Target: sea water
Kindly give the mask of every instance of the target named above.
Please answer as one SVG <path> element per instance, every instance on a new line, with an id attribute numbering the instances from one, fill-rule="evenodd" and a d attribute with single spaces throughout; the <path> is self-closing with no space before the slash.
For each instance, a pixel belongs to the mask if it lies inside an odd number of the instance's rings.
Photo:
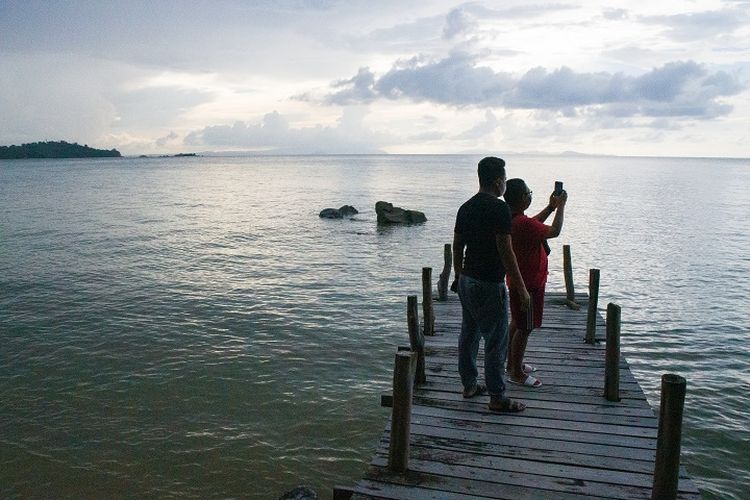
<path id="1" fill-rule="evenodd" d="M 390 387 L 395 348 L 406 341 L 405 296 L 421 293 L 421 267 L 430 266 L 437 277 L 443 265 L 443 245 L 451 241 L 456 208 L 476 191 L 476 156 L 398 156 L 394 155 L 0 161 L 0 495 L 4 497 L 206 496 L 272 498 L 300 484 L 310 485 L 326 498 L 335 484 L 352 484 L 364 473 L 390 414 L 379 405 L 379 395 Z M 658 404 L 660 375 L 671 371 L 688 380 L 682 460 L 707 498 L 742 498 L 750 482 L 750 395 L 748 214 L 750 210 L 750 160 L 508 155 L 508 177 L 523 177 L 535 194 L 531 212 L 543 209 L 556 180 L 563 180 L 569 197 L 563 234 L 552 243 L 549 289 L 562 289 L 562 243 L 571 245 L 577 291 L 585 293 L 589 268 L 601 269 L 601 306 L 613 301 L 622 307 L 622 350 L 652 404 Z M 379 199 L 426 213 L 426 224 L 406 227 L 378 227 L 373 207 Z M 319 219 L 320 209 L 353 204 L 361 213 L 350 220 Z"/>

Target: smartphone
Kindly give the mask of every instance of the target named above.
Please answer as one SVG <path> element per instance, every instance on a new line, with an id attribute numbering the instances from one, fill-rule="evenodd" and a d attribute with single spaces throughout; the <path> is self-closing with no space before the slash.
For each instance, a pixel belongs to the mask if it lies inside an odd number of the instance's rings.
<path id="1" fill-rule="evenodd" d="M 563 182 L 561 181 L 557 181 L 555 182 L 554 195 L 557 196 L 558 196 L 562 194 L 563 190 Z"/>

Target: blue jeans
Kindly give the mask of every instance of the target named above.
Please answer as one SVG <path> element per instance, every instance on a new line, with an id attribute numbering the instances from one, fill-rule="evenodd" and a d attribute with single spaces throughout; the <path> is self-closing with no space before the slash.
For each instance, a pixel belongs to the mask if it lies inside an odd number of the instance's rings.
<path id="1" fill-rule="evenodd" d="M 508 294 L 505 284 L 480 281 L 461 274 L 458 283 L 458 292 L 462 307 L 462 324 L 458 347 L 458 369 L 464 389 L 469 389 L 477 383 L 478 372 L 476 362 L 479 346 L 480 337 L 484 337 L 485 353 L 485 381 L 489 395 L 503 397 L 505 390 L 502 369 L 507 355 L 508 343 Z"/>

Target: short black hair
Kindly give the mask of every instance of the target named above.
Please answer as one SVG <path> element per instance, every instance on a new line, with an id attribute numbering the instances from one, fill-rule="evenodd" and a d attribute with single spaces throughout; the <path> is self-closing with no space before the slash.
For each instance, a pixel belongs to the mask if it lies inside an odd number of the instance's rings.
<path id="1" fill-rule="evenodd" d="M 505 177 L 505 162 L 503 159 L 495 157 L 484 157 L 478 164 L 478 171 L 479 183 L 481 187 L 490 187 L 499 177 Z"/>
<path id="2" fill-rule="evenodd" d="M 521 206 L 524 197 L 527 191 L 527 187 L 525 181 L 519 178 L 514 178 L 506 181 L 506 189 L 504 194 L 504 198 L 507 204 L 512 208 L 517 208 Z"/>

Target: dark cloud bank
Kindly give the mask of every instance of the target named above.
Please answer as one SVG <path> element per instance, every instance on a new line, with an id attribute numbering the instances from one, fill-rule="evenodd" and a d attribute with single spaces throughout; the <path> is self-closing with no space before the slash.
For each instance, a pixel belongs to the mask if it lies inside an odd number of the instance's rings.
<path id="1" fill-rule="evenodd" d="M 561 110 L 568 112 L 583 107 L 594 108 L 597 113 L 605 116 L 628 117 L 635 116 L 658 117 L 672 116 L 705 119 L 728 114 L 733 108 L 719 99 L 739 93 L 745 88 L 735 77 L 723 71 L 710 72 L 703 66 L 691 61 L 669 63 L 639 76 L 630 76 L 623 73 L 578 73 L 566 67 L 550 71 L 542 67 L 533 68 L 520 77 L 508 73 L 498 72 L 487 66 L 478 66 L 474 57 L 464 53 L 456 53 L 444 59 L 436 61 L 425 61 L 415 58 L 397 63 L 391 70 L 378 78 L 367 68 L 363 68 L 352 78 L 334 83 L 330 94 L 325 97 L 325 103 L 339 105 L 368 103 L 378 99 L 407 99 L 418 102 L 425 101 L 460 107 L 470 106 L 515 109 Z"/>

